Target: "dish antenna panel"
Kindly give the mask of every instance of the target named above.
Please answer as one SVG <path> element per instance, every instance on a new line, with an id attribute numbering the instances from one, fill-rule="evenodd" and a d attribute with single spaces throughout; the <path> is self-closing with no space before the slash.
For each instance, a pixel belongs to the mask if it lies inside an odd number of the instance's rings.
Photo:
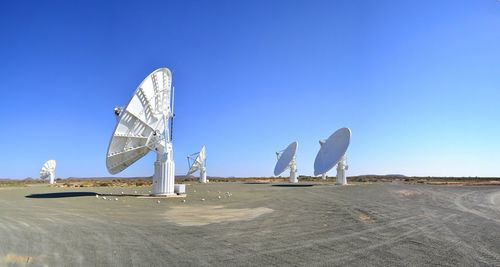
<path id="1" fill-rule="evenodd" d="M 112 174 L 116 174 L 122 171 L 147 154 L 151 151 L 155 151 L 157 156 L 154 164 L 153 187 L 153 195 L 173 195 L 175 178 L 174 172 L 175 166 L 173 158 L 172 138 L 174 95 L 174 90 L 172 86 L 172 75 L 169 69 L 161 68 L 154 71 L 146 77 L 138 87 L 125 109 L 117 108 L 113 109 L 118 121 L 108 147 L 106 162 L 107 170 Z"/>
<path id="2" fill-rule="evenodd" d="M 189 170 L 187 174 L 188 176 L 192 174 L 197 171 L 201 172 L 200 173 L 199 181 L 202 183 L 207 183 L 206 168 L 206 150 L 205 146 L 203 146 L 200 151 L 200 152 L 192 154 L 187 157 L 188 161 Z"/>
<path id="3" fill-rule="evenodd" d="M 49 184 L 54 184 L 55 182 L 55 175 L 56 161 L 54 160 L 48 160 L 48 161 L 44 163 L 40 171 L 40 179 L 44 180 L 49 179 Z"/>
<path id="4" fill-rule="evenodd" d="M 351 136 L 351 132 L 349 128 L 341 128 L 334 132 L 327 140 L 320 140 L 320 149 L 315 159 L 314 166 L 314 176 L 321 174 L 323 175 L 323 179 L 326 179 L 326 173 L 330 170 L 337 164 L 337 179 L 336 183 L 342 185 L 346 185 L 347 183 L 346 179 L 345 172 L 348 168 L 346 162 L 346 158 L 345 154 L 350 143 Z"/>
<path id="5" fill-rule="evenodd" d="M 290 176 L 289 181 L 292 183 L 297 183 L 298 181 L 296 174 L 297 169 L 296 162 L 296 153 L 298 145 L 298 142 L 293 142 L 284 150 L 275 153 L 277 157 L 277 162 L 274 169 L 274 175 L 277 176 L 284 172 L 286 169 L 290 169 Z"/>

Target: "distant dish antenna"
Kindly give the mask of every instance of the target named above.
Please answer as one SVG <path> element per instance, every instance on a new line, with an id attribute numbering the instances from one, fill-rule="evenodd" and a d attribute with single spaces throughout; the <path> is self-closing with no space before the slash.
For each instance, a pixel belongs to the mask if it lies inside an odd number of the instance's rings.
<path id="1" fill-rule="evenodd" d="M 298 142 L 293 142 L 284 150 L 275 153 L 277 157 L 277 162 L 274 169 L 274 175 L 277 176 L 284 172 L 286 169 L 290 169 L 290 176 L 289 181 L 292 183 L 297 183 L 298 181 L 296 174 L 297 169 L 296 162 L 296 155 L 298 144 Z"/>
<path id="2" fill-rule="evenodd" d="M 202 183 L 207 183 L 206 168 L 206 150 L 205 146 L 202 146 L 200 152 L 192 154 L 187 157 L 188 161 L 189 168 L 190 168 L 187 174 L 188 176 L 191 175 L 197 171 L 201 172 L 200 173 L 199 181 Z"/>
<path id="3" fill-rule="evenodd" d="M 322 174 L 325 180 L 326 176 L 326 173 L 330 170 L 337 164 L 337 179 L 336 183 L 342 185 L 346 185 L 347 183 L 346 179 L 345 172 L 348 168 L 346 162 L 346 158 L 345 154 L 350 143 L 351 135 L 350 129 L 346 128 L 340 128 L 329 137 L 328 139 L 320 141 L 320 149 L 315 159 L 314 166 L 314 176 Z"/>
<path id="4" fill-rule="evenodd" d="M 44 180 L 49 179 L 49 184 L 54 184 L 55 182 L 55 175 L 56 161 L 54 160 L 48 160 L 48 161 L 44 163 L 40 171 L 40 179 Z"/>
<path id="5" fill-rule="evenodd" d="M 153 187 L 153 195 L 173 195 L 175 178 L 174 172 L 175 166 L 173 158 L 172 138 L 174 92 L 172 85 L 172 74 L 168 68 L 160 68 L 148 75 L 138 87 L 125 109 L 115 108 L 114 113 L 117 117 L 118 121 L 108 147 L 106 162 L 107 169 L 112 174 L 116 174 L 122 171 L 147 154 L 151 151 L 155 151 L 157 156 L 154 164 Z"/>

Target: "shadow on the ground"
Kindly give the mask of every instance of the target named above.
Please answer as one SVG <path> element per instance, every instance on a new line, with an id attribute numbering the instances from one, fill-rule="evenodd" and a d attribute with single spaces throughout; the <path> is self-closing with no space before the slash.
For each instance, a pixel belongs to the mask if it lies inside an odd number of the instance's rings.
<path id="1" fill-rule="evenodd" d="M 315 185 L 313 184 L 274 184 L 271 186 L 282 187 L 311 187 Z"/>
<path id="2" fill-rule="evenodd" d="M 60 192 L 56 193 L 52 193 L 36 194 L 31 194 L 24 197 L 29 198 L 37 198 L 41 199 L 54 198 L 64 198 L 79 197 L 94 196 L 98 195 L 99 196 L 111 196 L 115 197 L 122 196 L 131 196 L 133 197 L 142 196 L 144 195 L 134 194 L 99 194 L 95 192 Z"/>

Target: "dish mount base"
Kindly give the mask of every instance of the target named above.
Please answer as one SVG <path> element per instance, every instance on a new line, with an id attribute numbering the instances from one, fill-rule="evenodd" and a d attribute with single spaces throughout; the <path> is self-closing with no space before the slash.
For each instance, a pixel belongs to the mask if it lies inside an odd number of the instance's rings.
<path id="1" fill-rule="evenodd" d="M 166 196 L 175 195 L 174 189 L 175 179 L 175 164 L 173 160 L 172 151 L 170 148 L 168 152 L 164 154 L 160 153 L 157 154 L 157 159 L 154 164 L 155 168 L 155 172 L 153 176 L 153 190 L 152 195 L 159 196 Z"/>
<path id="2" fill-rule="evenodd" d="M 292 164 L 291 168 L 290 166 L 290 175 L 289 182 L 292 183 L 298 183 L 298 179 L 296 173 L 296 168 L 295 164 Z"/>
<path id="3" fill-rule="evenodd" d="M 200 173 L 199 182 L 202 183 L 207 183 L 208 181 L 207 182 L 207 177 L 205 167 L 203 167 L 200 169 Z"/>
<path id="4" fill-rule="evenodd" d="M 343 158 L 338 162 L 337 167 L 337 171 L 336 184 L 339 185 L 347 185 L 346 173 L 347 167 L 345 156 L 343 156 Z"/>

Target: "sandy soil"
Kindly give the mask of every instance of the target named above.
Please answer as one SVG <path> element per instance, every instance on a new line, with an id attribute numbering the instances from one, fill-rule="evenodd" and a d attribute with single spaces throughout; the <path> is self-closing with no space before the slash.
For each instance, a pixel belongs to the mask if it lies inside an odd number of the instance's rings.
<path id="1" fill-rule="evenodd" d="M 264 214 L 272 212 L 273 210 L 265 207 L 251 208 L 232 209 L 221 206 L 188 207 L 180 206 L 174 206 L 165 213 L 165 217 L 166 221 L 183 226 L 200 226 L 214 223 L 231 222 L 249 220 L 254 219 Z"/>
<path id="2" fill-rule="evenodd" d="M 149 187 L 93 188 L 60 188 L 44 186 L 13 188 L 0 191 L 0 266 L 248 266 L 292 265 L 297 266 L 400 266 L 404 265 L 477 266 L 500 266 L 500 186 L 441 186 L 382 183 L 347 186 L 319 185 L 311 187 L 279 187 L 265 184 L 215 183 L 206 185 L 196 184 L 188 186 L 188 196 L 184 199 L 166 199 L 159 202 L 155 199 L 139 199 L 130 195 L 148 193 Z"/>

